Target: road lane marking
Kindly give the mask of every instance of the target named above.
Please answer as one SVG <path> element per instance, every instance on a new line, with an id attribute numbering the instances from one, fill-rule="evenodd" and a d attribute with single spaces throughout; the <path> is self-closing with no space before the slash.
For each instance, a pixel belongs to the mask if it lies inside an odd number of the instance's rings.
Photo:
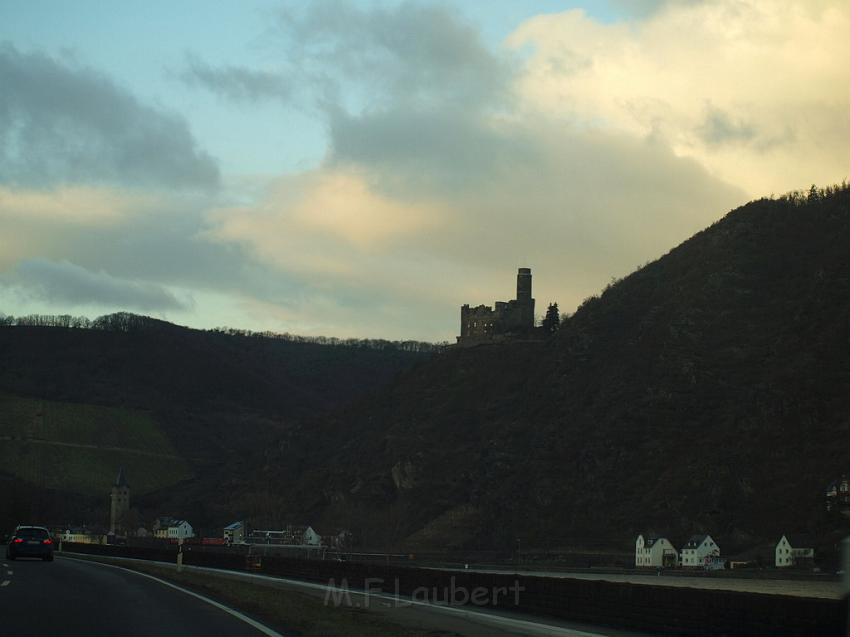
<path id="1" fill-rule="evenodd" d="M 10 580 L 4 580 L 1 584 L 0 582 L 0 587 L 5 587 L 9 585 L 10 584 Z"/>
<path id="2" fill-rule="evenodd" d="M 7 570 L 7 574 L 11 576 L 12 574 L 13 576 L 13 571 L 11 570 Z"/>
<path id="3" fill-rule="evenodd" d="M 84 560 L 63 556 L 66 559 L 97 565 L 120 570 L 150 579 L 203 601 L 233 616 L 254 628 L 268 637 L 285 637 L 284 635 L 273 630 L 243 614 L 212 599 L 171 583 L 167 581 L 148 574 L 119 566 L 90 560 Z"/>

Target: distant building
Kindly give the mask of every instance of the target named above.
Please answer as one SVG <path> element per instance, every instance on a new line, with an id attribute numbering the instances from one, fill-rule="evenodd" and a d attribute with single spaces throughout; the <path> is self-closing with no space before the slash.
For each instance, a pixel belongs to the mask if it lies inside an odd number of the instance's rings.
<path id="1" fill-rule="evenodd" d="M 681 561 L 683 567 L 704 567 L 707 563 L 706 558 L 719 558 L 720 554 L 719 546 L 713 540 L 710 535 L 693 535 L 683 547 L 681 551 Z"/>
<path id="2" fill-rule="evenodd" d="M 167 528 L 167 539 L 182 539 L 194 537 L 194 531 L 191 525 L 186 520 L 175 520 L 173 524 Z"/>
<path id="3" fill-rule="evenodd" d="M 532 332 L 534 328 L 534 309 L 535 301 L 532 297 L 532 276 L 530 268 L 518 268 L 516 300 L 496 301 L 494 307 L 483 305 L 472 307 L 466 304 L 461 307 L 461 333 L 457 339 L 458 345 L 472 345 L 485 342 L 503 339 L 513 335 L 519 335 Z"/>
<path id="4" fill-rule="evenodd" d="M 850 481 L 846 475 L 842 475 L 841 479 L 832 483 L 827 486 L 825 495 L 827 511 L 837 511 L 850 516 Z"/>
<path id="5" fill-rule="evenodd" d="M 670 541 L 663 537 L 657 537 L 649 535 L 645 536 L 642 534 L 636 538 L 635 553 L 635 567 L 675 567 L 678 563 L 678 553 Z"/>
<path id="6" fill-rule="evenodd" d="M 352 542 L 352 533 L 346 529 L 330 529 L 322 528 L 315 531 L 321 536 L 321 545 L 333 549 L 345 549 L 350 547 Z"/>
<path id="7" fill-rule="evenodd" d="M 223 528 L 223 537 L 226 544 L 239 544 L 244 542 L 246 529 L 244 521 L 237 521 Z"/>
<path id="8" fill-rule="evenodd" d="M 775 547 L 775 566 L 778 568 L 812 565 L 814 557 L 814 548 L 801 548 L 801 543 L 795 537 L 793 540 L 784 534 Z"/>
<path id="9" fill-rule="evenodd" d="M 152 526 L 153 536 L 156 538 L 164 539 L 168 537 L 168 528 L 173 525 L 176 521 L 174 518 L 167 516 L 161 516 L 155 520 Z"/>
<path id="10" fill-rule="evenodd" d="M 321 536 L 310 526 L 293 526 L 288 528 L 289 531 L 294 543 L 304 546 L 321 546 Z"/>
<path id="11" fill-rule="evenodd" d="M 61 542 L 66 543 L 93 544 L 107 544 L 107 535 L 96 530 L 83 527 L 72 527 L 61 531 L 58 535 Z"/>
<path id="12" fill-rule="evenodd" d="M 164 539 L 182 539 L 194 537 L 194 531 L 191 525 L 185 520 L 176 519 L 168 516 L 158 517 L 154 523 L 153 528 L 153 534 L 155 538 Z"/>
<path id="13" fill-rule="evenodd" d="M 126 534 L 125 525 L 130 506 L 130 488 L 126 478 L 125 472 L 122 466 L 119 471 L 115 482 L 111 489 L 110 498 L 110 520 L 109 535 L 113 536 Z"/>

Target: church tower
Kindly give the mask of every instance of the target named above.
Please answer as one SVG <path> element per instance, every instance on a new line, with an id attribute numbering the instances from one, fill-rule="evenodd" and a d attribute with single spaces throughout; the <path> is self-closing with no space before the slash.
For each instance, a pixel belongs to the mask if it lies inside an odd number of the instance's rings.
<path id="1" fill-rule="evenodd" d="M 121 535 L 127 532 L 124 527 L 127 514 L 129 510 L 130 487 L 126 479 L 124 468 L 121 467 L 115 482 L 111 489 L 110 526 L 109 531 L 110 535 Z"/>

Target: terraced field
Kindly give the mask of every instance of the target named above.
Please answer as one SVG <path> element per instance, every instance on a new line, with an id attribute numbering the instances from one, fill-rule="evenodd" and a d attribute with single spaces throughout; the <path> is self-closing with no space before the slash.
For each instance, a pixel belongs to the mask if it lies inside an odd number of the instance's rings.
<path id="1" fill-rule="evenodd" d="M 191 477 L 191 471 L 185 460 L 179 456 L 156 422 L 148 413 L 138 410 L 39 400 L 0 392 L 0 465 L 3 471 L 38 486 L 90 495 L 99 495 L 107 492 L 120 466 L 125 467 L 135 493 L 140 494 L 161 488 Z"/>

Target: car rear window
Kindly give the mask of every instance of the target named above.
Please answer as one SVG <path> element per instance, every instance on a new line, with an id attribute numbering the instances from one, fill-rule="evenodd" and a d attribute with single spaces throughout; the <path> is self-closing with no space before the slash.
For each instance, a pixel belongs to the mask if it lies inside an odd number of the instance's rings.
<path id="1" fill-rule="evenodd" d="M 16 530 L 15 536 L 22 539 L 47 539 L 49 535 L 46 529 L 34 527 L 24 527 Z"/>

